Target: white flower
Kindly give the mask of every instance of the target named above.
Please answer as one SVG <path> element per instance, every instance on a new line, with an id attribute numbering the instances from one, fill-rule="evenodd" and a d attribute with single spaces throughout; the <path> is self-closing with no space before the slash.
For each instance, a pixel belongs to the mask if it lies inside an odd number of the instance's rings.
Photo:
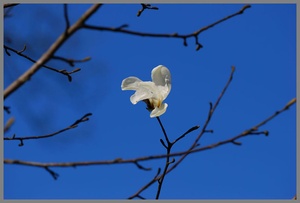
<path id="1" fill-rule="evenodd" d="M 152 81 L 143 81 L 136 77 L 129 77 L 123 80 L 121 86 L 122 90 L 135 90 L 136 92 L 129 98 L 133 105 L 140 101 L 144 101 L 147 105 L 147 110 L 151 111 L 150 118 L 161 116 L 167 110 L 168 104 L 163 102 L 168 95 L 171 89 L 171 75 L 169 70 L 163 65 L 159 65 L 152 70 L 151 75 Z"/>

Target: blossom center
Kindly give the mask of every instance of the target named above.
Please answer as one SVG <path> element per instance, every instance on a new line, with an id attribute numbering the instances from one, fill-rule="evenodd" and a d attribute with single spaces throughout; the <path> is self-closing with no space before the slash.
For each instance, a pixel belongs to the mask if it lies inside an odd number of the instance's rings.
<path id="1" fill-rule="evenodd" d="M 163 100 L 158 98 L 151 98 L 143 100 L 147 105 L 147 109 L 152 110 L 156 108 L 159 108 L 161 105 Z"/>

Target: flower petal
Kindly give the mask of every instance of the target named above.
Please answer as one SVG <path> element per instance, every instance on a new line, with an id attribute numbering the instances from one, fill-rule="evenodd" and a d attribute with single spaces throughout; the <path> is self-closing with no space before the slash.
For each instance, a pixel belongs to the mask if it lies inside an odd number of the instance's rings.
<path id="1" fill-rule="evenodd" d="M 160 116 L 165 113 L 168 106 L 168 104 L 166 103 L 162 103 L 160 107 L 159 108 L 155 108 L 151 113 L 150 116 L 151 118 Z"/>
<path id="2" fill-rule="evenodd" d="M 171 75 L 169 69 L 162 65 L 159 65 L 153 69 L 151 74 L 152 80 L 156 85 L 165 86 L 167 83 L 167 85 L 171 84 Z"/>
<path id="3" fill-rule="evenodd" d="M 156 94 L 157 90 L 155 84 L 152 82 L 139 82 L 137 85 L 136 92 L 130 97 L 130 101 L 134 104 L 135 104 L 140 101 L 151 98 L 152 97 Z"/>
<path id="4" fill-rule="evenodd" d="M 168 95 L 171 90 L 171 74 L 169 70 L 165 66 L 161 65 L 159 65 L 153 69 L 151 74 L 152 80 L 158 87 L 160 92 L 163 97 L 164 100 Z"/>
<path id="5" fill-rule="evenodd" d="M 129 77 L 127 78 L 122 81 L 121 88 L 123 90 L 137 90 L 140 82 L 142 82 L 139 78 L 135 77 Z"/>

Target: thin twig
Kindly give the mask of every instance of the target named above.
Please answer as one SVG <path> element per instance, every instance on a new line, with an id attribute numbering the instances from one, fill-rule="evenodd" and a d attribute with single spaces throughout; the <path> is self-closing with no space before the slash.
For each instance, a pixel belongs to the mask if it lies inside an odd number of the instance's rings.
<path id="1" fill-rule="evenodd" d="M 160 117 L 156 117 L 159 123 L 165 137 L 167 144 L 167 146 L 161 138 L 160 140 L 162 144 L 166 149 L 167 151 L 166 156 L 166 160 L 163 172 L 159 179 L 158 180 L 158 188 L 156 196 L 156 199 L 159 199 L 160 194 L 164 179 L 167 173 L 169 165 L 175 162 L 175 161 L 174 157 L 172 161 L 170 161 L 171 148 L 172 150 L 173 145 L 188 134 L 195 130 L 199 128 L 199 126 L 195 126 L 191 128 L 182 135 L 172 142 L 170 142 L 165 129 L 160 119 Z"/>
<path id="2" fill-rule="evenodd" d="M 65 33 L 66 37 L 68 34 L 68 30 L 70 26 L 70 23 L 68 15 L 68 5 L 66 4 L 64 4 L 64 16 L 66 24 Z"/>
<path id="3" fill-rule="evenodd" d="M 69 64 L 70 66 L 74 67 L 75 65 L 75 63 L 81 62 L 85 62 L 90 60 L 92 58 L 90 57 L 86 57 L 82 59 L 71 59 L 58 56 L 53 56 L 52 59 L 60 60 L 65 62 Z"/>
<path id="4" fill-rule="evenodd" d="M 32 136 L 20 137 L 16 137 L 16 135 L 14 135 L 11 137 L 4 137 L 4 140 L 19 140 L 20 142 L 19 146 L 23 146 L 24 145 L 23 140 L 38 139 L 46 138 L 54 136 L 63 132 L 77 127 L 79 123 L 81 123 L 89 120 L 89 116 L 93 115 L 91 113 L 87 113 L 81 118 L 77 120 L 72 124 L 69 126 L 65 128 L 50 134 L 43 135 L 39 136 Z"/>
<path id="5" fill-rule="evenodd" d="M 189 34 L 183 35 L 185 34 L 180 34 L 176 33 L 168 34 L 155 33 L 141 32 L 124 29 L 122 27 L 113 27 L 97 26 L 85 24 L 83 28 L 94 30 L 105 31 L 116 32 L 133 35 L 138 36 L 148 37 L 167 38 L 178 38 L 183 40 L 184 47 L 185 46 L 187 46 L 187 39 L 190 38 L 195 38 L 196 50 L 198 50 L 202 47 L 203 47 L 199 42 L 198 37 L 201 33 L 213 27 L 218 24 L 238 15 L 242 14 L 245 10 L 251 7 L 250 5 L 244 5 L 239 11 L 235 13 L 225 17 L 213 23 L 199 29 Z"/>
<path id="6" fill-rule="evenodd" d="M 64 69 L 60 70 L 57 69 L 46 65 L 44 63 L 41 67 L 47 68 L 48 69 L 62 74 L 68 77 L 68 79 L 71 83 L 72 79 L 71 74 L 72 74 L 81 70 L 80 68 L 77 68 L 72 71 L 69 72 Z M 25 58 L 34 63 L 37 63 L 37 61 L 22 53 L 26 50 L 26 46 L 24 46 L 23 50 L 19 51 L 16 50 L 12 48 L 5 45 L 4 44 L 4 48 L 7 54 L 10 56 L 10 53 L 7 51 L 9 50 Z"/>
<path id="7" fill-rule="evenodd" d="M 170 158 L 169 156 L 171 152 L 172 147 L 174 143 L 172 143 L 170 142 L 164 127 L 159 117 L 156 117 L 160 125 L 166 140 L 167 144 L 166 146 L 161 139 L 161 141 L 164 147 L 165 147 L 167 151 L 166 155 L 167 154 L 166 160 L 164 168 L 163 173 L 158 180 L 158 187 L 156 197 L 156 199 L 159 199 L 160 194 L 161 190 L 166 174 L 167 171 L 170 164 Z"/>
<path id="8" fill-rule="evenodd" d="M 147 4 L 141 3 L 142 7 L 138 12 L 137 15 L 138 17 L 142 14 L 145 9 L 148 9 L 157 10 L 160 8 L 152 6 L 149 4 Z"/>
<path id="9" fill-rule="evenodd" d="M 51 59 L 51 58 L 55 53 L 63 44 L 68 38 L 78 30 L 83 27 L 83 25 L 87 19 L 88 20 L 101 6 L 101 4 L 96 4 L 92 6 L 79 18 L 79 20 L 69 27 L 67 31 L 68 35 L 66 37 L 65 32 L 61 34 L 58 38 L 40 58 L 25 72 L 16 80 L 9 85 L 4 91 L 4 99 L 5 99 L 11 94 L 19 88 L 31 78 L 45 63 Z"/>

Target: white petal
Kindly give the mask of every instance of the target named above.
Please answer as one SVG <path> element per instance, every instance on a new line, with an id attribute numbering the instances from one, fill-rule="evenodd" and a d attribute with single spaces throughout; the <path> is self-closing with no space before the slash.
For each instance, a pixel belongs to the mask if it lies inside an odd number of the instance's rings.
<path id="1" fill-rule="evenodd" d="M 168 95 L 171 90 L 171 74 L 169 70 L 165 66 L 161 65 L 160 65 L 156 67 L 152 70 L 151 76 L 154 83 L 159 87 L 159 91 L 160 91 L 162 95 L 164 100 Z"/>
<path id="2" fill-rule="evenodd" d="M 138 87 L 140 82 L 142 82 L 139 78 L 135 77 L 129 77 L 127 78 L 122 81 L 121 88 L 123 90 L 136 90 Z"/>
<path id="3" fill-rule="evenodd" d="M 138 86 L 137 87 L 136 92 L 130 97 L 130 101 L 134 104 L 135 104 L 140 101 L 151 98 L 152 97 L 156 94 L 157 90 L 157 89 L 154 83 L 152 82 L 139 82 Z"/>
<path id="4" fill-rule="evenodd" d="M 150 116 L 151 118 L 160 116 L 161 115 L 165 113 L 168 106 L 168 104 L 166 103 L 162 103 L 160 107 L 159 108 L 155 108 L 151 113 Z"/>
<path id="5" fill-rule="evenodd" d="M 171 84 L 171 75 L 169 69 L 162 65 L 159 65 L 153 69 L 151 74 L 152 80 L 156 85 L 164 86 L 166 85 Z"/>

